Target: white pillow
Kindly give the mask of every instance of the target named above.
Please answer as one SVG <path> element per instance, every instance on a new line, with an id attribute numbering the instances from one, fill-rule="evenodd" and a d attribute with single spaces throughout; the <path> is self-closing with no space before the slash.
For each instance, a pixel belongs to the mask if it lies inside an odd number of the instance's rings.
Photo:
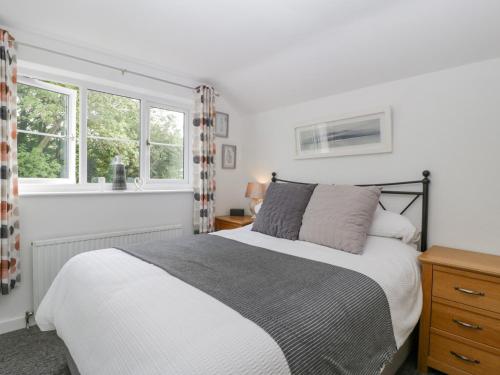
<path id="1" fill-rule="evenodd" d="M 259 214 L 258 213 L 260 210 L 262 206 L 262 203 L 264 202 L 261 202 L 257 204 L 257 206 L 256 204 L 254 208 L 255 214 Z"/>
<path id="2" fill-rule="evenodd" d="M 399 214 L 385 210 L 378 206 L 375 212 L 372 223 L 368 235 L 383 237 L 396 238 L 401 240 L 406 243 L 414 243 L 418 241 L 419 237 L 419 233 L 415 226 L 411 223 L 409 219 Z"/>

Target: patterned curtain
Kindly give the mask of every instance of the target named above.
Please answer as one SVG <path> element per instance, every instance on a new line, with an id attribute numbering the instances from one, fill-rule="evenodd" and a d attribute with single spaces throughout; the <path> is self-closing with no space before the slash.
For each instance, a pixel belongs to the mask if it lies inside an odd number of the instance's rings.
<path id="1" fill-rule="evenodd" d="M 214 231 L 215 209 L 214 195 L 216 190 L 215 175 L 215 159 L 216 149 L 214 140 L 215 112 L 215 95 L 213 87 L 201 86 L 196 89 L 195 108 L 193 122 L 194 131 L 193 134 L 193 167 L 194 207 L 194 214 L 193 221 L 195 234 L 206 233 Z"/>
<path id="2" fill-rule="evenodd" d="M 0 156 L 0 210 L 1 214 L 0 219 L 1 223 L 0 232 L 0 247 L 1 263 L 0 267 L 1 285 L 1 294 L 7 294 L 20 280 L 20 242 L 18 212 L 18 186 L 16 114 L 17 80 L 17 64 L 14 39 L 8 32 L 0 29 Z"/>

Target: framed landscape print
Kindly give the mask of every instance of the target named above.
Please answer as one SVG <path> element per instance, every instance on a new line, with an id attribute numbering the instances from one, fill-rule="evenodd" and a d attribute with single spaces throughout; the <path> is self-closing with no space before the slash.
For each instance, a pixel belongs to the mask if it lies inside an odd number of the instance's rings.
<path id="1" fill-rule="evenodd" d="M 359 114 L 344 115 L 307 125 L 303 125 L 295 127 L 295 158 L 309 158 L 328 157 L 382 153 L 392 152 L 392 129 L 391 108 L 385 108 L 380 110 L 366 111 Z"/>
<path id="2" fill-rule="evenodd" d="M 219 137 L 226 138 L 228 137 L 229 115 L 225 113 L 220 112 L 216 112 L 215 125 L 215 136 Z"/>
<path id="3" fill-rule="evenodd" d="M 235 169 L 236 167 L 236 146 L 234 145 L 227 145 L 223 144 L 222 147 L 222 168 L 225 169 Z"/>

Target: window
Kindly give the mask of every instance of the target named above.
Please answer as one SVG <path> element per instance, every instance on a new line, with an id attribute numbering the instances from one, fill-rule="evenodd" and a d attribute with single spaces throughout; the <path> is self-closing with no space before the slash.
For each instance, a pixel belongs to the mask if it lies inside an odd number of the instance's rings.
<path id="1" fill-rule="evenodd" d="M 76 91 L 63 87 L 54 84 L 32 80 L 24 80 L 18 84 L 17 112 L 18 130 L 18 154 L 19 176 L 23 178 L 29 178 L 38 181 L 48 180 L 75 181 L 75 139 L 76 99 L 77 95 Z"/>
<path id="2" fill-rule="evenodd" d="M 89 90 L 88 94 L 87 115 L 87 182 L 97 182 L 97 177 L 105 177 L 108 182 L 112 180 L 111 162 L 115 155 L 120 155 L 125 165 L 128 181 L 140 176 L 139 170 L 141 109 L 141 104 L 139 100 L 101 92 Z"/>
<path id="3" fill-rule="evenodd" d="M 163 104 L 161 100 L 143 95 L 102 87 L 85 82 L 58 83 L 51 80 L 44 81 L 21 77 L 18 87 L 18 149 L 19 173 L 22 184 L 30 183 L 35 191 L 41 185 L 48 186 L 54 183 L 77 183 L 84 190 L 94 190 L 99 177 L 104 177 L 109 189 L 112 181 L 112 161 L 115 156 L 120 156 L 126 167 L 127 181 L 132 184 L 137 177 L 146 183 L 145 188 L 160 189 L 166 184 L 177 183 L 187 184 L 188 149 L 187 144 L 187 127 L 188 111 Z"/>
<path id="4" fill-rule="evenodd" d="M 148 140 L 149 152 L 149 179 L 164 179 L 175 180 L 184 178 L 184 129 L 185 117 L 184 113 L 156 107 L 149 107 L 149 136 Z"/>

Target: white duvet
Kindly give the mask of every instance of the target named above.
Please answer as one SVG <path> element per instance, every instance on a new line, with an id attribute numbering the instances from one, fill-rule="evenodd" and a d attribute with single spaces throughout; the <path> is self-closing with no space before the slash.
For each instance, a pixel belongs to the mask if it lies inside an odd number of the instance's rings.
<path id="1" fill-rule="evenodd" d="M 105 249 L 81 254 L 68 261 L 56 278 L 37 311 L 36 320 L 42 330 L 57 329 L 57 333 L 64 341 L 77 365 L 81 375 L 218 374 L 290 374 L 287 362 L 280 348 L 263 329 L 212 297 L 170 275 L 163 270 L 116 249 Z M 389 303 L 394 332 L 398 348 L 402 345 L 418 321 L 422 303 L 419 268 L 415 249 L 395 239 L 369 236 L 363 255 L 355 255 L 305 242 L 279 239 L 251 231 L 246 227 L 240 229 L 216 232 L 221 236 L 276 251 L 336 265 L 363 273 L 377 282 L 385 292 Z"/>

